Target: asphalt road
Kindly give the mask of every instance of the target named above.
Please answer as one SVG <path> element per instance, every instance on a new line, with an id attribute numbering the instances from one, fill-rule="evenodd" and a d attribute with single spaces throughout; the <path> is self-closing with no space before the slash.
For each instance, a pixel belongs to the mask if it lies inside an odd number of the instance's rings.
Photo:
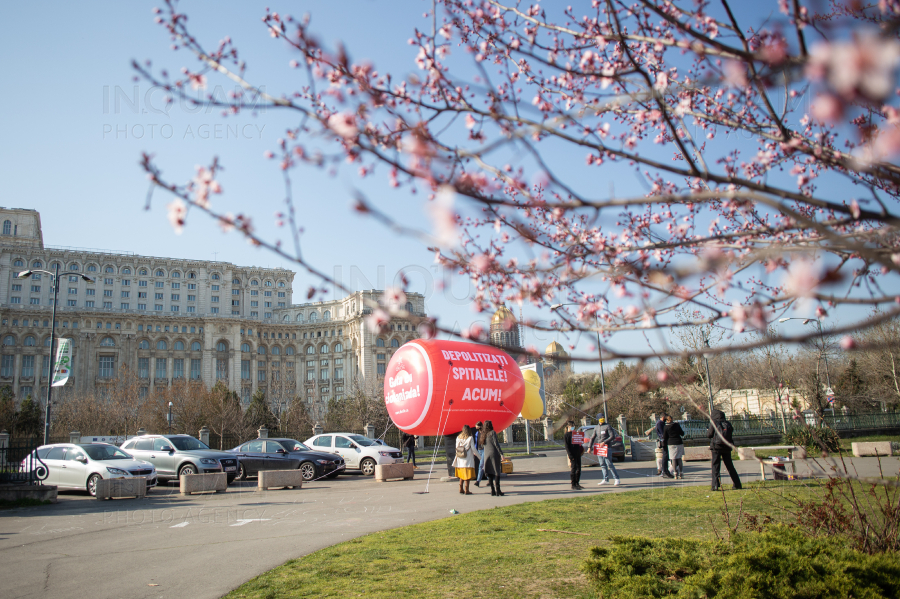
<path id="1" fill-rule="evenodd" d="M 451 508 L 463 513 L 497 506 L 572 496 L 564 452 L 552 451 L 545 457 L 514 460 L 516 473 L 501 480 L 505 497 L 491 497 L 489 489 L 472 487 L 473 496 L 460 496 L 457 483 L 440 483 L 439 478 L 447 469 L 435 470 L 429 481 L 428 470 L 418 469 L 415 480 L 380 483 L 357 474 L 311 483 L 298 490 L 256 491 L 255 480 L 230 486 L 226 493 L 182 497 L 175 487 L 154 489 L 146 499 L 93 500 L 86 493 L 62 492 L 56 505 L 0 511 L 0 598 L 66 598 L 81 594 L 95 598 L 218 598 L 255 576 L 292 559 L 368 533 L 451 516 Z M 623 484 L 596 486 L 601 477 L 598 467 L 584 469 L 582 494 L 618 492 L 683 484 L 709 484 L 709 462 L 693 462 L 686 466 L 686 481 L 657 478 L 653 462 L 626 462 L 618 465 Z M 759 466 L 750 462 L 736 462 L 744 481 L 759 480 Z M 853 461 L 860 475 L 878 475 L 878 465 L 874 458 Z M 882 459 L 886 474 L 896 473 L 900 464 L 896 458 Z"/>

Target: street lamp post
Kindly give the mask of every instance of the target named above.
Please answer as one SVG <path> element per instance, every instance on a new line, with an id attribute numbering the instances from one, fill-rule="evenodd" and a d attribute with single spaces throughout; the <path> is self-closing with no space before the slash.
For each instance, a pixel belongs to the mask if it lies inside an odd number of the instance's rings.
<path id="1" fill-rule="evenodd" d="M 714 408 L 713 401 L 713 396 L 711 388 L 710 371 L 709 373 L 708 356 L 704 352 L 703 357 L 705 364 L 706 378 L 708 391 L 709 411 L 709 416 L 712 420 L 712 413 Z M 704 337 L 704 341 L 707 348 L 709 348 L 709 339 Z"/>
<path id="2" fill-rule="evenodd" d="M 49 351 L 50 367 L 48 375 L 48 382 L 45 411 L 45 421 L 43 443 L 45 445 L 49 444 L 52 388 L 54 373 L 53 362 L 54 354 L 56 312 L 59 290 L 60 276 L 73 275 L 79 275 L 84 281 L 93 282 L 93 279 L 83 274 L 73 271 L 59 272 L 59 264 L 57 261 L 55 270 L 55 274 L 47 270 L 34 269 L 21 271 L 16 274 L 16 279 L 25 279 L 29 278 L 36 273 L 42 273 L 51 277 L 53 288 L 52 315 L 51 324 L 50 349 Z"/>
<path id="3" fill-rule="evenodd" d="M 172 427 L 173 421 L 172 412 L 173 402 L 169 401 L 171 402 L 168 402 L 168 431 L 171 436 L 172 433 Z"/>
<path id="4" fill-rule="evenodd" d="M 830 377 L 827 356 L 827 352 L 825 347 L 824 332 L 821 325 L 821 322 L 818 318 L 813 320 L 815 320 L 821 341 L 823 345 L 822 350 L 822 356 L 825 365 L 827 389 L 826 394 L 826 401 L 829 393 L 833 393 L 833 389 L 830 382 Z M 779 322 L 782 323 L 791 320 L 802 320 L 804 325 L 808 324 L 812 319 L 803 319 L 795 317 L 787 317 L 779 319 Z M 834 404 L 832 400 L 831 407 L 832 416 L 834 416 Z"/>
<path id="5" fill-rule="evenodd" d="M 597 324 L 597 328 L 596 332 L 598 342 L 597 346 L 598 352 L 598 359 L 600 367 L 600 372 L 601 390 L 603 402 L 603 408 L 604 418 L 608 424 L 609 421 L 607 409 L 607 404 L 605 388 L 605 380 L 603 367 L 601 339 L 599 331 L 599 321 L 595 313 L 595 321 Z M 551 310 L 555 311 L 564 306 L 571 305 L 580 305 L 575 303 L 560 303 L 551 306 Z"/>

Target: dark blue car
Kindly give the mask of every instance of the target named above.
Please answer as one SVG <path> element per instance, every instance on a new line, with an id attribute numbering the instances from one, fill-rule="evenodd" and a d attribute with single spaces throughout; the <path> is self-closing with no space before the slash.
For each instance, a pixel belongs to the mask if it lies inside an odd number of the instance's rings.
<path id="1" fill-rule="evenodd" d="M 228 451 L 237 455 L 239 462 L 238 480 L 244 480 L 251 476 L 257 476 L 261 470 L 277 470 L 300 469 L 305 482 L 323 478 L 335 478 L 344 468 L 344 459 L 337 455 L 313 450 L 297 440 L 282 438 L 274 439 L 258 439 L 248 442 Z"/>

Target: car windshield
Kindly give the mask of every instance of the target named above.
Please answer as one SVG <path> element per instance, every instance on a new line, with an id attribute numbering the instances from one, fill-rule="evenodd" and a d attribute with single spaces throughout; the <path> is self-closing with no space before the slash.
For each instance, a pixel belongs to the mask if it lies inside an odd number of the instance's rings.
<path id="1" fill-rule="evenodd" d="M 200 450 L 209 450 L 210 448 L 199 440 L 189 436 L 182 437 L 173 437 L 167 438 L 177 450 L 183 451 Z"/>
<path id="2" fill-rule="evenodd" d="M 131 459 L 133 457 L 116 447 L 104 445 L 81 445 L 80 447 L 85 451 L 92 460 L 112 460 Z"/>
<path id="3" fill-rule="evenodd" d="M 294 440 L 282 440 L 278 442 L 289 451 L 312 451 L 309 447 L 298 441 Z"/>
<path id="4" fill-rule="evenodd" d="M 378 445 L 375 441 L 367 437 L 360 435 L 349 435 L 348 437 L 359 445 L 362 446 L 369 446 Z"/>

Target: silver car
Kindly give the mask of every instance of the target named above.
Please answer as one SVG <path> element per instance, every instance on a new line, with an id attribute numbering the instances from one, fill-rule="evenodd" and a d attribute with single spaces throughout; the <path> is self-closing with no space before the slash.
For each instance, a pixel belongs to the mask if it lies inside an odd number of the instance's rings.
<path id="1" fill-rule="evenodd" d="M 151 463 L 136 459 L 124 451 L 113 445 L 105 443 L 79 444 L 63 443 L 39 447 L 23 461 L 23 469 L 43 469 L 42 463 L 47 466 L 48 476 L 42 483 L 48 485 L 55 485 L 60 489 L 87 490 L 91 496 L 96 496 L 96 484 L 99 479 L 124 478 L 141 476 L 146 477 L 148 489 L 155 486 L 158 480 L 156 469 Z"/>
<path id="2" fill-rule="evenodd" d="M 239 462 L 235 454 L 210 449 L 207 445 L 192 436 L 183 434 L 173 435 L 146 435 L 130 439 L 121 446 L 124 450 L 155 465 L 160 478 L 165 481 L 176 480 L 183 475 L 203 474 L 224 472 L 227 476 L 227 481 L 230 485 L 238 474 Z"/>

